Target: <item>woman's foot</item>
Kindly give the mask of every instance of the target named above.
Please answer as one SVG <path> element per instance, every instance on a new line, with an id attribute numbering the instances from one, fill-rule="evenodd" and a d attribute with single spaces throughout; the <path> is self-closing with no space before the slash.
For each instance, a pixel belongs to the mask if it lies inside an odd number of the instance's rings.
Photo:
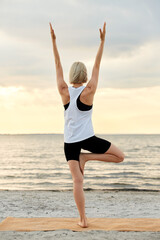
<path id="1" fill-rule="evenodd" d="M 87 222 L 87 218 L 86 218 L 82 220 L 81 220 L 77 223 L 79 226 L 83 228 L 87 228 L 88 226 Z"/>
<path id="2" fill-rule="evenodd" d="M 80 169 L 83 175 L 84 175 L 84 169 L 86 161 L 85 154 L 86 153 L 80 153 L 79 159 Z"/>

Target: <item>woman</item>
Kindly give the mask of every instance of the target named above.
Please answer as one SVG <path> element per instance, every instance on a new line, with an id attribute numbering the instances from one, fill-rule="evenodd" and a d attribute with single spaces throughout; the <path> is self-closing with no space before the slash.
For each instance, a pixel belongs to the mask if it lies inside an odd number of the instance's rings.
<path id="1" fill-rule="evenodd" d="M 83 84 L 87 82 L 87 72 L 86 68 L 84 64 L 80 62 L 74 62 L 71 68 L 69 76 L 72 86 L 68 87 L 68 86 L 64 80 L 62 67 L 59 55 L 56 44 L 56 38 L 55 33 L 50 22 L 50 28 L 53 46 L 53 50 L 55 61 L 57 81 L 58 89 L 61 96 L 62 100 L 65 110 L 64 115 L 65 119 L 64 134 L 64 148 L 66 159 L 68 163 L 71 173 L 73 181 L 73 191 L 75 200 L 79 213 L 80 217 L 80 221 L 77 223 L 82 227 L 88 227 L 85 211 L 85 199 L 83 190 L 83 186 L 84 168 L 87 161 L 93 160 L 97 160 L 107 162 L 113 162 L 118 163 L 123 161 L 124 157 L 123 152 L 110 142 L 106 140 L 96 137 L 93 129 L 91 117 L 92 115 L 93 98 L 97 88 L 100 64 L 104 46 L 106 29 L 106 23 L 104 23 L 103 30 L 99 29 L 100 33 L 100 45 L 96 57 L 92 72 L 91 78 L 85 87 Z M 87 150 L 92 153 L 81 153 L 81 149 Z"/>

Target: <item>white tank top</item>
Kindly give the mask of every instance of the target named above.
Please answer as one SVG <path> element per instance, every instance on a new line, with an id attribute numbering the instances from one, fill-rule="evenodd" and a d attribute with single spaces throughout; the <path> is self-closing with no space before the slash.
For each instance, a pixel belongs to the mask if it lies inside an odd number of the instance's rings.
<path id="1" fill-rule="evenodd" d="M 71 86 L 71 87 L 68 88 L 70 96 L 70 102 L 68 107 L 64 112 L 64 121 L 65 119 L 64 127 L 64 142 L 67 143 L 71 143 L 81 141 L 90 137 L 94 136 L 94 132 L 92 124 L 92 109 L 86 111 L 82 111 L 78 109 L 77 104 L 77 99 L 85 87 L 86 86 L 80 86 L 82 87 L 75 88 Z"/>

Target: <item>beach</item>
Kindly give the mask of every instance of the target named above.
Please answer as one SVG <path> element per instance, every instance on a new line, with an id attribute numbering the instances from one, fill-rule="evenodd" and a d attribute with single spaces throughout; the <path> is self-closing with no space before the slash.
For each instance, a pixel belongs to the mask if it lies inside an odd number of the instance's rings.
<path id="1" fill-rule="evenodd" d="M 34 217 L 61 218 L 78 218 L 79 216 L 75 203 L 72 190 L 73 184 L 70 172 L 63 153 L 63 135 L 57 134 L 33 134 L 25 135 L 0 135 L 0 139 L 1 147 L 0 151 L 1 155 L 0 176 L 0 221 L 2 221 L 7 217 L 13 217 L 30 218 Z M 86 214 L 88 218 L 160 218 L 159 203 L 160 196 L 159 169 L 159 147 L 160 135 L 103 135 L 104 138 L 114 143 L 124 151 L 125 155 L 125 161 L 119 164 L 109 163 L 94 161 L 87 162 L 85 169 L 84 185 L 86 204 Z M 68 240 L 73 239 L 107 239 L 112 240 L 116 239 L 127 240 L 133 239 L 150 240 L 160 240 L 160 232 L 131 232 L 109 231 L 98 231 L 96 230 L 80 232 L 62 229 L 54 231 L 42 231 L 28 232 L 0 231 L 0 240 L 27 239 L 46 239 L 44 240 L 64 239 Z"/>
<path id="2" fill-rule="evenodd" d="M 135 191 L 105 190 L 103 191 L 94 190 L 90 191 L 85 191 L 86 207 L 86 214 L 88 218 L 94 217 L 97 218 L 160 218 L 159 204 L 160 192 L 156 191 Z M 2 191 L 0 193 L 0 222 L 9 216 L 14 217 L 25 217 L 29 218 L 34 217 L 72 217 L 79 218 L 75 204 L 72 191 L 23 191 L 19 190 L 11 191 Z M 130 232 L 108 231 L 96 231 L 76 232 L 69 230 L 65 230 L 50 231 L 47 232 L 43 231 L 28 232 L 0 231 L 0 239 L 4 240 L 19 239 L 69 239 L 123 239 L 121 240 L 130 239 L 153 240 L 160 239 L 160 232 Z"/>

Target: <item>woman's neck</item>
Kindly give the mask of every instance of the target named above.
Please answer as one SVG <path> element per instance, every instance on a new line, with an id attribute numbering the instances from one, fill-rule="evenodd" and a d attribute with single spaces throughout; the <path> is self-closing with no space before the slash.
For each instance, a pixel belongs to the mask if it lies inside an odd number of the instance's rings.
<path id="1" fill-rule="evenodd" d="M 84 85 L 83 84 L 83 83 L 78 84 L 77 82 L 76 84 L 72 84 L 72 87 L 77 88 Z"/>

